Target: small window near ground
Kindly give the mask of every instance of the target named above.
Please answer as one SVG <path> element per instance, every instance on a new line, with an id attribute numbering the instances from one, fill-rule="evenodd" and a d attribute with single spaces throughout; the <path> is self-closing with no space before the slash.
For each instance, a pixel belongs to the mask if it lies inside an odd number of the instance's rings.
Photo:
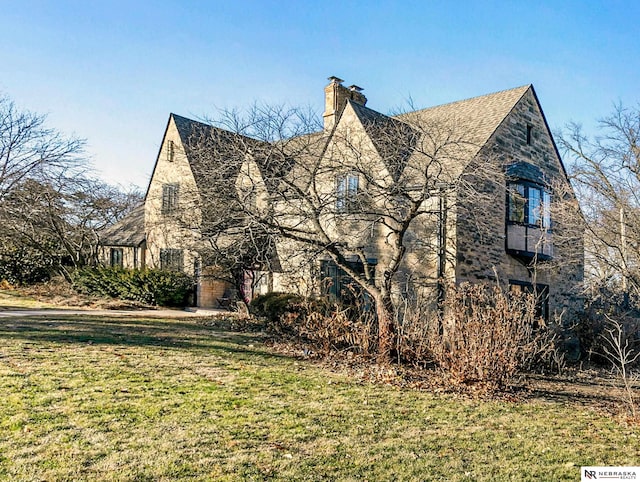
<path id="1" fill-rule="evenodd" d="M 111 248 L 110 253 L 110 265 L 111 267 L 122 268 L 123 266 L 123 249 L 121 248 Z"/>
<path id="2" fill-rule="evenodd" d="M 183 271 L 183 250 L 179 249 L 160 249 L 160 270 L 179 271 Z"/>
<path id="3" fill-rule="evenodd" d="M 371 308 L 372 302 L 369 297 L 355 280 L 352 278 L 334 262 L 330 260 L 321 260 L 320 273 L 323 293 L 333 297 L 348 305 L 355 305 L 360 304 L 367 309 Z M 364 274 L 365 270 L 364 264 L 360 261 L 354 261 L 349 263 L 350 268 L 358 274 Z M 367 261 L 370 269 L 375 270 L 376 260 L 372 259 Z"/>
<path id="4" fill-rule="evenodd" d="M 547 322 L 549 319 L 549 286 L 545 284 L 533 284 L 529 282 L 510 280 L 509 285 L 510 291 L 516 293 L 524 293 L 533 295 L 535 298 L 535 318 L 541 318 Z"/>

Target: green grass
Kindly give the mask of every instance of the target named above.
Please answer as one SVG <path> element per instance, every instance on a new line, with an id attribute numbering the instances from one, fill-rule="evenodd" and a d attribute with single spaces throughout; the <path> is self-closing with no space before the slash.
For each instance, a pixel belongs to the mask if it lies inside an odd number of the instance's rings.
<path id="1" fill-rule="evenodd" d="M 32 297 L 26 295 L 20 291 L 16 290 L 4 290 L 0 289 L 0 310 L 9 309 L 43 309 L 56 308 L 57 306 L 51 303 L 39 301 Z"/>
<path id="2" fill-rule="evenodd" d="M 307 362 L 274 354 L 252 335 L 231 333 L 191 320 L 71 318 L 0 319 L 0 480 L 114 480 L 151 481 L 196 480 L 492 480 L 579 480 L 580 465 L 637 465 L 640 460 L 640 432 L 588 409 L 566 403 L 481 401 L 364 383 Z"/>

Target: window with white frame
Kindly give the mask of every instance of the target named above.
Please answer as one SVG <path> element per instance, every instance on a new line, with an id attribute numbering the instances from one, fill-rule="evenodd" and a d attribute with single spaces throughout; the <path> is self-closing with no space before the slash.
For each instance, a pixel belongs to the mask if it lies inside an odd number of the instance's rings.
<path id="1" fill-rule="evenodd" d="M 356 211 L 358 203 L 357 204 L 359 189 L 359 176 L 354 173 L 350 173 L 350 174 L 338 176 L 336 180 L 336 211 L 340 213 L 351 213 Z"/>

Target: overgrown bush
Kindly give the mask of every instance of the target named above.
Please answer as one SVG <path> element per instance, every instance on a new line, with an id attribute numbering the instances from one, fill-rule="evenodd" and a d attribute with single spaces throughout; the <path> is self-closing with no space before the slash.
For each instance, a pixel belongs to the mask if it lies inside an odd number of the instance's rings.
<path id="1" fill-rule="evenodd" d="M 25 248 L 21 248 L 7 251 L 0 253 L 0 279 L 6 280 L 13 285 L 27 285 L 42 282 L 49 280 L 54 269 L 51 258 L 44 255 Z"/>
<path id="2" fill-rule="evenodd" d="M 446 372 L 454 384 L 479 384 L 489 389 L 506 387 L 518 371 L 529 368 L 553 343 L 553 334 L 541 319 L 536 317 L 535 299 L 532 295 L 507 292 L 497 285 L 491 286 L 479 284 L 464 284 L 448 290 L 439 327 L 428 332 L 430 351 L 438 365 Z"/>
<path id="3" fill-rule="evenodd" d="M 73 276 L 74 287 L 79 291 L 84 293 L 135 301 L 151 305 L 170 306 L 184 306 L 188 304 L 188 300 L 193 291 L 193 278 L 181 272 L 154 270 L 138 270 L 100 267 L 98 268 L 86 268 L 76 271 Z"/>
<path id="4" fill-rule="evenodd" d="M 407 300 L 398 315 L 397 326 L 397 357 L 399 362 L 413 365 L 417 367 L 425 367 L 434 364 L 432 350 L 433 336 L 438 335 L 434 331 L 438 330 L 440 325 L 437 299 L 416 300 L 410 304 Z"/>
<path id="5" fill-rule="evenodd" d="M 475 385 L 487 390 L 506 388 L 519 371 L 539 366 L 560 368 L 563 363 L 559 332 L 549 323 L 536 316 L 536 299 L 530 294 L 508 292 L 497 285 L 464 284 L 447 289 L 445 301 L 439 308 L 434 300 L 427 300 L 422 307 L 408 303 L 398 313 L 396 340 L 397 361 L 418 366 L 438 366 L 453 386 Z M 271 331 L 292 336 L 300 343 L 324 353 L 334 350 L 348 350 L 363 354 L 375 354 L 377 341 L 375 315 L 369 305 L 343 305 L 330 298 L 307 298 L 285 293 L 269 293 L 254 300 L 251 305 L 252 312 L 265 318 Z"/>
<path id="6" fill-rule="evenodd" d="M 250 302 L 250 311 L 258 316 L 266 318 L 272 325 L 277 324 L 281 321 L 285 314 L 300 311 L 303 297 L 299 295 L 291 293 L 271 292 L 257 297 Z"/>
<path id="7" fill-rule="evenodd" d="M 603 288 L 599 291 L 592 290 L 592 297 L 587 299 L 585 312 L 575 325 L 574 330 L 578 336 L 583 360 L 602 365 L 608 365 L 610 361 L 601 348 L 608 342 L 609 336 L 610 320 L 613 319 L 622 324 L 631 347 L 636 350 L 640 350 L 640 311 L 637 306 L 637 301 L 632 300 L 632 303 L 625 303 L 622 296 L 618 293 Z"/>
<path id="8" fill-rule="evenodd" d="M 327 353 L 332 350 L 352 350 L 366 354 L 372 353 L 375 346 L 375 325 L 373 315 L 360 306 L 346 306 L 329 297 L 305 298 L 297 294 L 285 293 L 269 293 L 258 297 L 251 302 L 250 308 L 253 313 L 265 318 L 271 331 L 287 335 L 316 351 Z"/>

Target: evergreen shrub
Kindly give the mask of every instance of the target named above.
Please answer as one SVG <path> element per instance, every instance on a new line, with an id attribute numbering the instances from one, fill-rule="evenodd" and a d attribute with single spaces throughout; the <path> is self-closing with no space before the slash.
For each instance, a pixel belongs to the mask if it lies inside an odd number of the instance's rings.
<path id="1" fill-rule="evenodd" d="M 193 290 L 193 278 L 181 272 L 157 270 L 141 270 L 105 267 L 84 268 L 75 272 L 73 278 L 74 288 L 83 293 L 135 301 L 151 305 L 168 306 L 174 307 L 187 305 Z"/>

